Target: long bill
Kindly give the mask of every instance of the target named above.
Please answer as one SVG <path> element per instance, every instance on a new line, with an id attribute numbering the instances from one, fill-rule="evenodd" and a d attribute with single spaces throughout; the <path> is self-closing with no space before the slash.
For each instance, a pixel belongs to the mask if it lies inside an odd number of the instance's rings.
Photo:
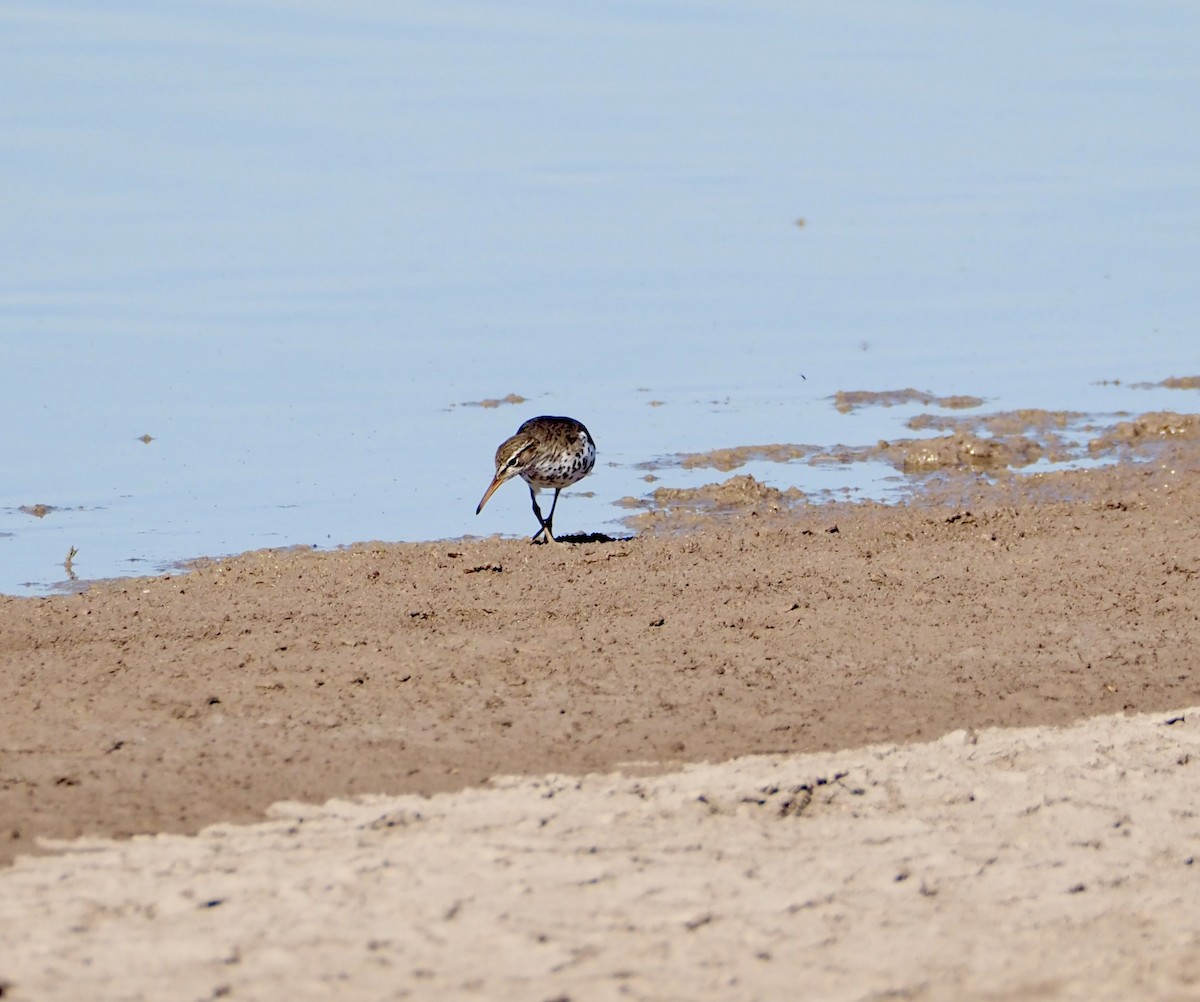
<path id="1" fill-rule="evenodd" d="M 498 473 L 494 478 L 484 494 L 476 509 L 476 514 L 479 515 L 483 508 L 489 499 L 499 486 L 505 481 Z"/>

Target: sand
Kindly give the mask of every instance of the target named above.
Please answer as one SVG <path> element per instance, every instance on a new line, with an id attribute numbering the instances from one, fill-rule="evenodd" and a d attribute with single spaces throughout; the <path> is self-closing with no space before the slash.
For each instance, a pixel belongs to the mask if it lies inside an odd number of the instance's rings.
<path id="1" fill-rule="evenodd" d="M 0 601 L 0 962 L 5 999 L 152 998 L 1191 998 L 1200 995 L 1199 797 L 1200 447 L 1191 433 L 1174 436 L 1147 458 L 1085 473 L 947 481 L 918 504 L 799 504 L 733 478 L 720 516 L 659 512 L 637 537 L 540 547 L 502 538 L 425 544 L 367 543 L 336 552 L 269 551 L 209 562 L 186 574 L 99 584 L 77 595 Z"/>

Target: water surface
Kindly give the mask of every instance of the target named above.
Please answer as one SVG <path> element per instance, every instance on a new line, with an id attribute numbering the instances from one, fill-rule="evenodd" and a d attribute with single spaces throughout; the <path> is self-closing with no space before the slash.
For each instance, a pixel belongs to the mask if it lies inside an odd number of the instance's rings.
<path id="1" fill-rule="evenodd" d="M 672 454 L 767 442 L 860 443 L 899 436 L 914 407 L 836 411 L 836 390 L 906 388 L 980 395 L 989 410 L 1035 407 L 1100 412 L 1195 409 L 1196 392 L 1131 387 L 1199 371 L 1195 272 L 1200 229 L 1200 70 L 1194 57 L 1200 10 L 1188 3 L 1054 5 L 683 3 L 641 5 L 281 3 L 10 3 L 0 10 L 0 120 L 6 153 L 0 160 L 0 401 L 5 421 L 0 512 L 0 592 L 35 594 L 61 579 L 68 550 L 81 578 L 152 572 L 180 559 L 274 546 L 532 532 L 527 491 L 508 485 L 475 517 L 496 444 L 533 413 L 568 413 L 588 423 L 602 451 L 597 473 L 561 502 L 560 531 L 618 531 L 621 498 L 649 491 L 641 464 Z M 826 470 L 800 463 L 756 465 L 750 472 L 776 485 L 886 498 L 896 471 L 879 464 Z M 713 479 L 712 471 L 657 471 L 676 487 Z M 492 409 L 470 404 L 511 392 L 528 401 Z M 39 520 L 19 510 L 41 502 L 57 509 Z"/>

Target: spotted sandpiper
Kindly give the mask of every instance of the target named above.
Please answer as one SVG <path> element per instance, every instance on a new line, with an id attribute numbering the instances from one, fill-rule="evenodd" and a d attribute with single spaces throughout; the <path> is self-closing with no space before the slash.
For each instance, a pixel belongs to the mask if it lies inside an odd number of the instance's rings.
<path id="1" fill-rule="evenodd" d="M 562 489 L 579 481 L 593 470 L 596 454 L 595 444 L 584 424 L 572 418 L 557 416 L 538 416 L 525 421 L 515 434 L 500 445 L 495 455 L 496 474 L 477 507 L 477 516 L 497 488 L 507 480 L 519 475 L 530 487 L 533 510 L 541 528 L 530 540 L 537 543 L 544 534 L 547 541 L 553 542 L 552 521 L 559 494 Z M 536 495 L 541 488 L 553 488 L 555 492 L 549 515 L 543 518 Z"/>

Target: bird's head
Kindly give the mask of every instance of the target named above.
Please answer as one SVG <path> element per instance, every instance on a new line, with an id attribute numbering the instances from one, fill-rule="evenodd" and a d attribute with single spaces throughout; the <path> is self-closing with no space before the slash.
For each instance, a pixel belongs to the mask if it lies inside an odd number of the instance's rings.
<path id="1" fill-rule="evenodd" d="M 523 472 L 533 458 L 536 442 L 526 434 L 518 433 L 501 444 L 497 450 L 495 457 L 496 474 L 485 492 L 476 510 L 477 516 L 488 500 L 500 485 Z"/>

